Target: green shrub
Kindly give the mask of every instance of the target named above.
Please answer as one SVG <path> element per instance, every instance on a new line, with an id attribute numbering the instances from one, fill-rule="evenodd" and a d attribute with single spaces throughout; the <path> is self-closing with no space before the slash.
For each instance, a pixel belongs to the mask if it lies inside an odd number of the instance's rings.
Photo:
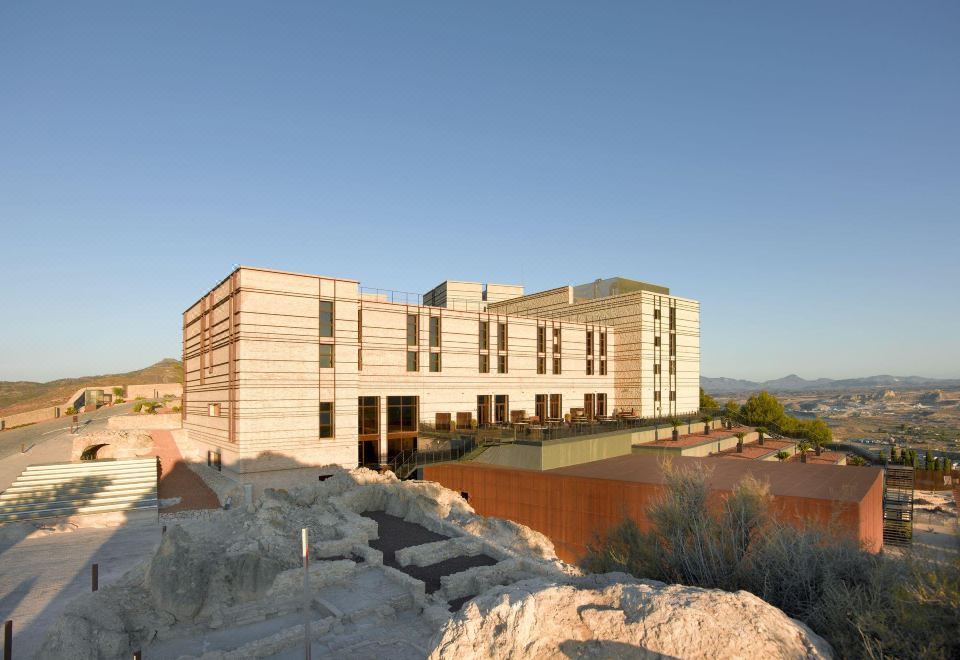
<path id="1" fill-rule="evenodd" d="M 595 572 L 624 571 L 640 577 L 707 588 L 747 590 L 802 621 L 829 641 L 840 658 L 960 658 L 960 562 L 937 564 L 918 557 L 893 558 L 864 551 L 855 540 L 828 526 L 795 527 L 779 522 L 770 511 L 771 499 L 765 485 L 745 479 L 717 506 L 708 506 L 711 499 L 705 470 L 678 470 L 667 467 L 667 495 L 646 512 L 652 529 L 645 533 L 629 518 L 590 545 L 582 567 Z"/>
<path id="2" fill-rule="evenodd" d="M 181 412 L 182 409 L 180 405 L 175 405 L 172 407 L 172 411 L 175 412 Z"/>
<path id="3" fill-rule="evenodd" d="M 78 414 L 78 413 L 77 409 L 73 406 L 68 406 L 63 414 L 67 415 L 71 415 L 70 416 Z"/>
<path id="4" fill-rule="evenodd" d="M 133 411 L 138 413 L 142 410 L 144 403 L 140 401 L 137 401 L 134 405 L 132 409 Z"/>

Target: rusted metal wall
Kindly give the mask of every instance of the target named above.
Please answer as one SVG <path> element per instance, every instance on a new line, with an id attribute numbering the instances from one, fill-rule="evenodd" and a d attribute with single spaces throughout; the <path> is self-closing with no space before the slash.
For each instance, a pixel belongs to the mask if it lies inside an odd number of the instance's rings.
<path id="1" fill-rule="evenodd" d="M 628 516 L 637 522 L 641 529 L 650 529 L 645 511 L 663 491 L 663 485 L 590 478 L 542 472 L 463 464 L 442 464 L 424 467 L 424 478 L 456 491 L 467 493 L 469 502 L 479 514 L 513 520 L 545 534 L 554 542 L 558 556 L 567 562 L 577 562 L 584 554 L 589 542 Z M 839 532 L 857 536 L 871 551 L 879 551 L 882 543 L 881 492 L 876 484 L 864 499 L 857 503 L 823 499 L 786 496 L 774 496 L 774 507 L 783 519 L 792 522 L 809 521 L 835 525 Z"/>

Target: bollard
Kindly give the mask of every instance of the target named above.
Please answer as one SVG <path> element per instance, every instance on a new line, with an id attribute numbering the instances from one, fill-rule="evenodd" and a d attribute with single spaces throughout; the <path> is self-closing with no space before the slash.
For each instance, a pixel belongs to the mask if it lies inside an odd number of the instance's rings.
<path id="1" fill-rule="evenodd" d="M 4 628 L 4 660 L 12 660 L 13 627 L 13 620 L 6 620 Z"/>
<path id="2" fill-rule="evenodd" d="M 309 583 L 309 559 L 308 528 L 302 528 L 301 536 L 302 546 L 302 555 L 304 571 L 303 583 L 304 589 L 304 630 L 305 634 L 304 643 L 305 643 L 304 656 L 305 660 L 311 660 L 312 656 L 312 648 L 310 626 L 310 606 Z"/>
<path id="3" fill-rule="evenodd" d="M 93 563 L 91 569 L 91 579 L 92 591 L 94 592 L 98 591 L 98 576 L 99 568 L 98 563 Z"/>

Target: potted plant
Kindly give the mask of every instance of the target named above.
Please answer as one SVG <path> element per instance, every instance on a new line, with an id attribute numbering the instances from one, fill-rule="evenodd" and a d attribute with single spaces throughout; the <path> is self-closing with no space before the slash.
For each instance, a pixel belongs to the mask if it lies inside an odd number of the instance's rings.
<path id="1" fill-rule="evenodd" d="M 810 443 L 806 441 L 802 441 L 797 445 L 797 449 L 801 455 L 801 462 L 806 464 L 807 460 L 807 453 L 810 451 L 811 447 Z"/>
<path id="2" fill-rule="evenodd" d="M 671 426 L 673 427 L 672 436 L 673 441 L 678 441 L 680 434 L 679 428 L 682 426 L 682 422 L 679 419 L 673 418 L 670 421 Z"/>
<path id="3" fill-rule="evenodd" d="M 713 421 L 713 417 L 709 415 L 702 415 L 701 420 L 704 424 L 704 435 L 710 435 L 711 429 L 711 422 Z"/>
<path id="4" fill-rule="evenodd" d="M 741 431 L 734 434 L 737 439 L 737 443 L 736 450 L 738 453 L 742 453 L 744 445 L 744 440 L 746 436 L 746 433 Z"/>
<path id="5" fill-rule="evenodd" d="M 776 454 L 777 459 L 781 462 L 785 461 L 790 455 L 787 451 L 781 450 Z"/>
<path id="6" fill-rule="evenodd" d="M 757 427 L 756 431 L 758 435 L 758 444 L 762 447 L 764 444 L 764 439 L 766 432 L 767 434 L 767 429 L 763 427 Z"/>

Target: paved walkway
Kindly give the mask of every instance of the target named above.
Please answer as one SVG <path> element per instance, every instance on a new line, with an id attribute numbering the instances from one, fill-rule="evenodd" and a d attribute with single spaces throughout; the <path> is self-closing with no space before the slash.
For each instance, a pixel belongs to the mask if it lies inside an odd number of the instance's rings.
<path id="1" fill-rule="evenodd" d="M 154 440 L 154 448 L 156 455 L 160 457 L 162 472 L 158 486 L 158 497 L 162 500 L 180 497 L 181 501 L 175 505 L 161 509 L 162 513 L 172 513 L 178 511 L 221 508 L 216 495 L 186 463 L 170 432 L 165 430 L 155 430 L 150 432 Z"/>
<path id="2" fill-rule="evenodd" d="M 0 528 L 0 621 L 11 619 L 14 623 L 14 658 L 32 658 L 42 643 L 48 628 L 70 600 L 91 590 L 91 563 L 99 563 L 99 580 L 101 587 L 112 583 L 143 559 L 154 552 L 162 536 L 158 525 L 134 525 L 127 527 L 99 529 L 81 529 L 31 538 L 25 536 L 35 528 L 27 525 L 5 525 Z"/>

